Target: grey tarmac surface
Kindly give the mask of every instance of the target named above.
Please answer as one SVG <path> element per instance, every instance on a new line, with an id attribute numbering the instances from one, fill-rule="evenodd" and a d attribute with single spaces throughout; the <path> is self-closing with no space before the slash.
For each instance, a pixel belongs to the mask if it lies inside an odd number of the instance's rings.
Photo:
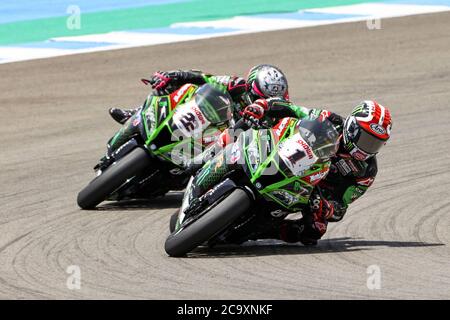
<path id="1" fill-rule="evenodd" d="M 382 30 L 368 30 L 364 22 L 263 33 L 47 59 L 0 65 L 0 169 L 0 298 L 61 299 L 65 298 L 176 299 L 287 299 L 351 298 L 450 299 L 450 111 L 450 13 L 441 13 L 382 20 Z M 140 105 L 149 91 L 138 80 L 156 70 L 194 67 L 217 74 L 245 74 L 250 66 L 261 62 L 279 65 L 288 75 L 292 101 L 311 107 L 325 107 L 344 115 L 362 99 L 374 99 L 391 108 L 394 121 L 392 138 L 379 156 L 379 175 L 369 192 L 353 205 L 342 222 L 329 225 L 329 231 L 317 247 L 311 248 L 272 241 L 249 243 L 244 246 L 198 251 L 187 258 L 177 259 L 167 257 L 162 246 L 168 233 L 169 215 L 180 205 L 181 193 L 175 193 L 150 203 L 131 202 L 122 207 L 108 202 L 95 211 L 81 211 L 76 204 L 76 195 L 93 176 L 92 167 L 103 154 L 107 140 L 119 127 L 107 114 L 108 107 Z M 69 265 L 78 265 L 81 271 L 81 290 L 69 290 L 66 285 Z M 369 290 L 366 284 L 372 264 L 381 269 L 381 289 Z"/>

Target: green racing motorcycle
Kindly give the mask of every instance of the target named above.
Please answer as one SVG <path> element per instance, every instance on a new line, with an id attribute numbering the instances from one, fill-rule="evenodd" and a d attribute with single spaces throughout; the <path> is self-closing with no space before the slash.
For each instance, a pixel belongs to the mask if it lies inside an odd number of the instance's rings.
<path id="1" fill-rule="evenodd" d="M 104 200 L 118 200 L 143 198 L 147 199 L 163 195 L 170 190 L 181 190 L 186 186 L 190 175 L 185 172 L 186 163 L 192 157 L 192 153 L 200 153 L 208 143 L 212 143 L 231 118 L 232 100 L 228 93 L 209 84 L 205 84 L 200 87 L 192 84 L 186 84 L 169 95 L 163 96 L 149 95 L 140 110 L 133 115 L 109 141 L 107 145 L 107 153 L 94 168 L 96 176 L 86 187 L 79 192 L 77 202 L 81 209 L 92 209 Z"/>
<path id="2" fill-rule="evenodd" d="M 327 174 L 331 164 L 330 159 L 337 151 L 340 136 L 331 122 L 327 119 L 323 120 L 307 118 L 301 120 L 293 118 L 282 118 L 274 128 L 266 130 L 248 130 L 240 134 L 236 142 L 229 145 L 204 165 L 188 183 L 181 207 L 170 219 L 170 233 L 165 243 L 165 250 L 168 255 L 176 257 L 183 256 L 203 244 L 213 246 L 217 244 L 240 243 L 252 238 L 257 239 L 258 235 L 282 222 L 287 215 L 304 209 L 314 188 Z"/>

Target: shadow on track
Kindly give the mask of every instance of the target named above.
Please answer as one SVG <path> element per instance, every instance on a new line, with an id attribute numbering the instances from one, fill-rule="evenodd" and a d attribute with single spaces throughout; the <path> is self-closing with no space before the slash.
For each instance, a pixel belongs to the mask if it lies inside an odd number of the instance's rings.
<path id="1" fill-rule="evenodd" d="M 126 200 L 106 203 L 96 208 L 95 210 L 102 211 L 117 211 L 140 210 L 167 209 L 170 208 L 180 208 L 183 197 L 184 192 L 170 192 L 164 196 L 160 197 L 150 200 L 143 199 L 135 200 Z"/>
<path id="2" fill-rule="evenodd" d="M 372 250 L 378 247 L 386 247 L 393 248 L 402 247 L 406 248 L 411 247 L 426 247 L 443 246 L 443 243 L 428 243 L 409 241 L 399 241 L 365 240 L 359 238 L 343 237 L 339 238 L 326 239 L 319 241 L 318 246 L 304 246 L 300 243 L 290 244 L 277 240 L 267 240 L 249 241 L 241 245 L 221 245 L 211 248 L 201 247 L 188 255 L 189 258 L 223 258 L 264 256 L 275 255 L 290 255 L 313 254 L 320 254 L 357 251 L 366 250 Z"/>

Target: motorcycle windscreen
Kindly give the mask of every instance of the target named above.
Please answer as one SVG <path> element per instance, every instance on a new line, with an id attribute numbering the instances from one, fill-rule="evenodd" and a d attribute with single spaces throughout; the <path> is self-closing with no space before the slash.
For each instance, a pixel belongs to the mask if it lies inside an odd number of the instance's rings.
<path id="1" fill-rule="evenodd" d="M 333 156 L 337 152 L 339 144 L 340 135 L 336 129 L 330 121 L 326 119 L 323 122 L 317 119 L 313 120 L 307 119 L 302 119 L 298 125 L 298 129 L 302 137 L 308 144 L 312 148 L 315 155 L 320 159 L 327 159 Z"/>
<path id="2" fill-rule="evenodd" d="M 224 123 L 230 120 L 232 116 L 232 104 L 233 102 L 229 94 L 218 89 L 214 87 L 209 84 L 205 84 L 200 87 L 196 93 L 195 98 L 195 102 L 198 106 L 208 121 L 215 125 Z"/>

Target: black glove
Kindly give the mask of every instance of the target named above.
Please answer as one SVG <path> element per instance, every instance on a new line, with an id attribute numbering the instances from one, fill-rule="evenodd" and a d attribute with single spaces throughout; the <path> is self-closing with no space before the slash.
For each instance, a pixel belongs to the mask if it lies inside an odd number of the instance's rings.
<path id="1" fill-rule="evenodd" d="M 174 71 L 159 71 L 155 72 L 149 80 L 142 80 L 147 84 L 151 84 L 152 87 L 158 95 L 164 95 L 169 94 L 175 90 L 181 85 L 188 83 L 196 84 L 200 85 L 205 83 L 204 79 L 201 72 L 192 70 L 193 71 L 172 70 Z"/>
<path id="2" fill-rule="evenodd" d="M 289 243 L 293 243 L 300 242 L 306 246 L 312 245 L 316 245 L 318 239 L 317 235 L 313 234 L 314 230 L 305 225 L 305 217 L 297 220 L 288 220 L 281 224 L 279 232 L 280 235 L 279 238 L 284 241 Z"/>

